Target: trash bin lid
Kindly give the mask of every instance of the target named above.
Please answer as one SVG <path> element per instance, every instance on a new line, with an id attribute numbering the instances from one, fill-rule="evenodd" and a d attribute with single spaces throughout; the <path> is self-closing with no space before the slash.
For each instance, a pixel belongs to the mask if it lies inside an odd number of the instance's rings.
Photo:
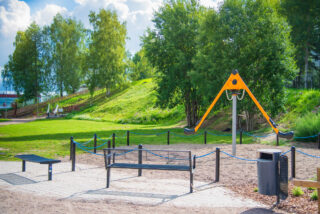
<path id="1" fill-rule="evenodd" d="M 280 153 L 283 152 L 279 149 L 259 149 L 258 152 L 261 153 L 272 154 L 276 153 Z"/>

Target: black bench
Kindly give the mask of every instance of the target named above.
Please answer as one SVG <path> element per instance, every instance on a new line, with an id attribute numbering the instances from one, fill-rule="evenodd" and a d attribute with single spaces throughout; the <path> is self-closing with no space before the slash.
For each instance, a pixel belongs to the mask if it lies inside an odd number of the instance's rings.
<path id="1" fill-rule="evenodd" d="M 192 158 L 191 151 L 183 151 L 161 150 L 147 150 L 142 148 L 142 145 L 139 145 L 138 150 L 138 162 L 137 164 L 133 163 L 115 163 L 116 150 L 117 151 L 130 152 L 131 149 L 118 149 L 112 148 L 104 149 L 105 165 L 107 171 L 107 175 L 106 188 L 109 188 L 110 180 L 111 168 L 134 169 L 138 169 L 138 176 L 142 176 L 142 169 L 153 170 L 165 170 L 184 171 L 188 171 L 190 174 L 190 193 L 194 192 L 193 191 L 193 174 L 195 166 L 195 162 L 194 164 L 192 160 L 194 160 L 194 155 Z M 163 165 L 157 164 L 143 164 L 142 161 L 142 151 L 150 152 L 156 154 L 156 152 L 183 152 L 188 154 L 186 159 L 183 159 L 189 162 L 187 163 L 189 164 L 181 165 L 177 165 L 165 164 L 167 165 L 161 164 Z M 111 164 L 111 162 L 111 155 L 113 160 Z"/>
<path id="2" fill-rule="evenodd" d="M 27 161 L 32 162 L 43 164 L 48 164 L 48 180 L 52 180 L 52 164 L 61 162 L 61 160 L 50 159 L 39 156 L 32 154 L 27 154 L 23 155 L 17 155 L 14 157 L 21 159 L 22 161 L 22 171 L 24 172 L 26 170 L 26 166 L 25 162 Z"/>

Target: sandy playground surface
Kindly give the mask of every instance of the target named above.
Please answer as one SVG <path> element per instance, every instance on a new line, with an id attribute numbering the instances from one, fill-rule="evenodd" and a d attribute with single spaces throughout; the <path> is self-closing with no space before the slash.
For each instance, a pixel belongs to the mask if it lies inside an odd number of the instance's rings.
<path id="1" fill-rule="evenodd" d="M 257 185 L 257 175 L 256 162 L 239 161 L 221 153 L 220 182 L 214 184 L 215 172 L 215 154 L 197 160 L 194 178 L 194 193 L 189 193 L 189 172 L 143 170 L 142 178 L 137 176 L 137 170 L 119 169 L 112 169 L 110 188 L 105 189 L 106 173 L 103 156 L 85 154 L 77 156 L 76 172 L 71 172 L 71 163 L 66 156 L 61 163 L 53 164 L 53 181 L 47 181 L 47 165 L 26 162 L 26 172 L 21 172 L 21 161 L 13 162 L 0 161 L 0 207 L 1 213 L 142 213 L 245 213 L 286 213 L 286 211 L 275 209 L 271 210 L 270 201 L 276 202 L 274 197 L 254 198 L 239 194 L 236 188 Z M 231 145 L 197 145 L 175 144 L 177 145 L 145 146 L 151 149 L 188 150 L 199 156 L 214 150 L 218 146 L 223 151 L 231 153 Z M 319 163 L 319 159 L 307 157 L 297 153 L 296 158 L 297 168 L 296 172 L 297 178 L 308 179 L 314 176 Z M 237 145 L 237 156 L 252 159 L 257 159 L 257 150 L 263 148 L 276 148 L 271 146 L 256 144 L 252 145 Z M 137 162 L 137 153 L 133 152 L 117 158 L 118 162 Z M 165 164 L 166 160 L 143 153 L 144 162 Z M 320 151 L 307 144 L 299 150 L 315 155 L 320 155 Z M 313 209 L 307 208 L 296 211 L 298 213 L 313 213 Z M 171 152 L 170 157 L 179 157 L 177 153 Z M 173 161 L 172 164 L 182 164 L 183 161 Z M 279 147 L 284 152 L 290 147 Z"/>

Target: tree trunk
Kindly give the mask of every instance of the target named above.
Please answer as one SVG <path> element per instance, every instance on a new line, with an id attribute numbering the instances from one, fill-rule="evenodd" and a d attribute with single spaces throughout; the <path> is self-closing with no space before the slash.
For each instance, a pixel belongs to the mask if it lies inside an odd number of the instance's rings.
<path id="1" fill-rule="evenodd" d="M 309 56 L 308 43 L 306 43 L 305 52 L 305 60 L 304 58 L 305 64 L 305 88 L 307 88 L 308 84 L 307 85 L 308 75 L 308 58 Z"/>
<path id="2" fill-rule="evenodd" d="M 195 127 L 198 120 L 198 104 L 197 100 L 191 100 L 190 95 L 190 93 L 187 93 L 185 96 L 185 111 L 187 118 L 187 126 L 190 127 Z"/>
<path id="3" fill-rule="evenodd" d="M 255 113 L 250 111 L 245 111 L 246 121 L 246 131 L 252 131 L 254 128 L 254 119 Z"/>
<path id="4" fill-rule="evenodd" d="M 106 96 L 107 98 L 110 94 L 110 88 L 106 86 Z"/>

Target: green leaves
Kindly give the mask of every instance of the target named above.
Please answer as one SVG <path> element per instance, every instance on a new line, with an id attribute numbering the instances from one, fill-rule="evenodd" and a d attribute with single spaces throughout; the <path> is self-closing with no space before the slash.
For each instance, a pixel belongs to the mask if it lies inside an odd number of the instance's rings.
<path id="1" fill-rule="evenodd" d="M 43 35 L 40 28 L 37 24 L 33 22 L 27 29 L 25 32 L 19 31 L 16 36 L 14 44 L 15 48 L 14 52 L 9 58 L 9 62 L 5 66 L 3 77 L 12 83 L 17 93 L 22 93 L 25 100 L 36 98 L 48 87 L 45 81 L 48 75 L 45 71 L 44 67 L 43 48 L 42 39 L 43 41 Z"/>
<path id="2" fill-rule="evenodd" d="M 49 49 L 49 53 L 50 57 L 49 61 L 54 78 L 54 84 L 59 91 L 62 97 L 63 92 L 73 93 L 79 90 L 82 71 L 82 64 L 84 48 L 85 30 L 80 22 L 78 22 L 74 19 L 70 18 L 64 18 L 58 13 L 54 18 L 52 23 L 49 27 L 45 29 L 48 37 Z"/>
<path id="3" fill-rule="evenodd" d="M 292 80 L 296 72 L 296 68 L 293 56 L 294 50 L 293 46 L 290 42 L 290 28 L 284 19 L 277 14 L 275 8 L 263 1 L 252 1 L 226 0 L 217 15 L 213 10 L 209 12 L 201 27 L 197 57 L 193 60 L 197 69 L 191 73 L 193 80 L 193 84 L 199 86 L 199 91 L 205 97 L 209 97 L 212 101 L 233 69 L 238 69 L 242 78 L 250 89 L 267 111 L 274 115 L 280 111 L 283 106 L 284 80 Z M 246 97 L 243 101 L 239 102 L 239 110 L 255 114 L 256 108 L 250 98 Z"/>
<path id="4" fill-rule="evenodd" d="M 90 91 L 93 91 L 97 87 L 104 87 L 109 91 L 119 85 L 123 79 L 125 67 L 124 61 L 125 55 L 125 48 L 126 30 L 125 23 L 121 23 L 118 20 L 117 14 L 108 10 L 102 9 L 98 14 L 91 12 L 89 16 L 89 20 L 93 27 L 89 44 L 89 51 L 87 59 L 88 72 L 87 81 Z"/>
<path id="5" fill-rule="evenodd" d="M 158 96 L 160 106 L 165 107 L 170 106 L 174 106 L 180 103 L 184 103 L 187 116 L 188 126 L 192 126 L 197 122 L 198 116 L 198 102 L 197 89 L 191 85 L 191 81 L 188 74 L 194 67 L 192 60 L 196 53 L 196 38 L 201 17 L 204 9 L 200 7 L 197 2 L 192 0 L 184 1 L 169 1 L 156 12 L 153 20 L 155 27 L 154 31 L 149 29 L 143 39 L 143 46 L 150 63 L 155 66 L 160 75 L 159 79 Z"/>

